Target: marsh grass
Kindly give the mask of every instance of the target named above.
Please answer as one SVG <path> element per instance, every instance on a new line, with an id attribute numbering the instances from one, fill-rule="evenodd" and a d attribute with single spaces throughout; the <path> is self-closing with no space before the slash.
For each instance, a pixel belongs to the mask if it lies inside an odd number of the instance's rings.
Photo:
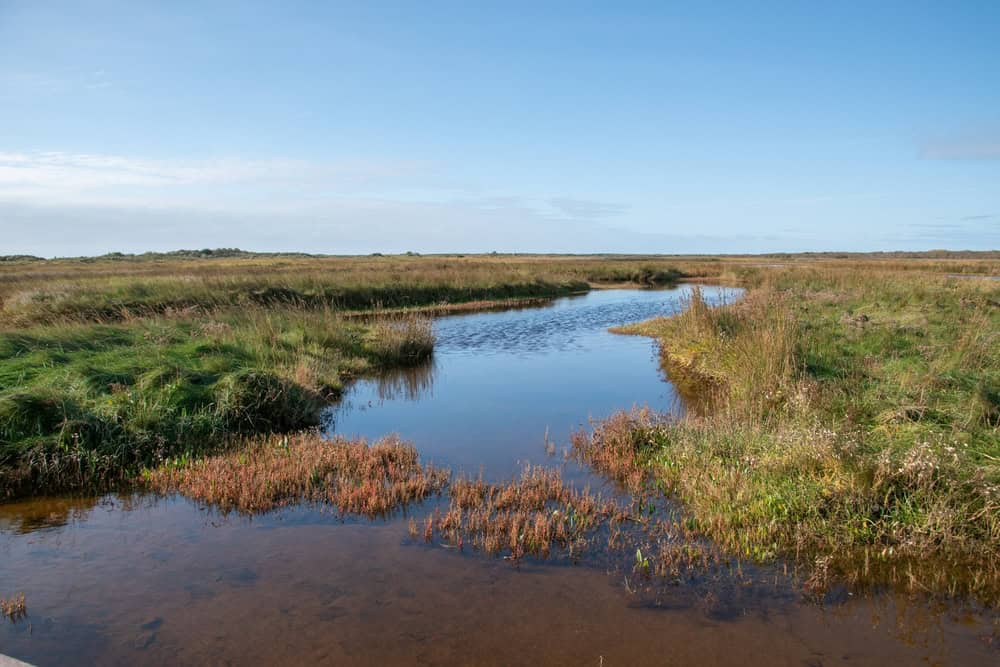
<path id="1" fill-rule="evenodd" d="M 734 554 L 759 561 L 788 558 L 804 569 L 807 587 L 816 591 L 841 580 L 859 586 L 890 584 L 935 594 L 975 596 L 990 603 L 1000 602 L 1000 433 L 996 414 L 1000 372 L 1000 286 L 994 282 L 923 276 L 920 280 L 889 271 L 872 276 L 813 268 L 770 272 L 740 303 L 709 309 L 696 291 L 687 310 L 678 316 L 627 327 L 627 332 L 656 336 L 668 367 L 681 366 L 712 394 L 712 411 L 677 422 L 656 421 L 643 414 L 619 415 L 599 425 L 580 448 L 588 459 L 615 475 L 640 476 L 633 466 L 643 466 L 686 510 L 691 527 Z"/>
<path id="2" fill-rule="evenodd" d="M 11 598 L 0 598 L 0 613 L 8 618 L 10 621 L 15 623 L 27 616 L 26 599 L 24 593 L 20 593 Z"/>
<path id="3" fill-rule="evenodd" d="M 307 432 L 292 435 L 259 437 L 237 445 L 228 452 L 193 461 L 181 460 L 168 461 L 142 475 L 141 482 L 144 487 L 162 494 L 177 493 L 218 508 L 223 512 L 236 511 L 246 514 L 266 512 L 282 506 L 301 502 L 322 503 L 336 508 L 339 512 L 372 518 L 384 516 L 442 491 L 450 477 L 449 471 L 421 464 L 416 449 L 392 435 L 370 445 L 364 440 L 325 439 L 319 433 Z"/>
<path id="4" fill-rule="evenodd" d="M 647 478 L 637 485 L 632 464 L 618 456 L 630 473 L 620 477 L 622 492 L 605 497 L 586 488 L 580 489 L 564 482 L 559 469 L 527 465 L 519 478 L 503 483 L 487 483 L 481 478 L 462 477 L 452 482 L 448 489 L 449 505 L 444 511 L 437 509 L 420 523 L 412 517 L 407 524 L 410 538 L 431 543 L 438 539 L 449 547 L 473 550 L 518 564 L 524 558 L 568 560 L 573 563 L 588 562 L 624 575 L 628 592 L 648 594 L 681 583 L 702 587 L 710 582 L 746 581 L 740 559 L 731 556 L 675 512 L 674 508 Z M 631 438 L 627 420 L 619 419 L 620 432 L 603 441 L 620 444 Z M 600 445 L 588 448 L 589 454 L 600 451 Z M 603 473 L 614 470 L 597 465 Z"/>
<path id="5" fill-rule="evenodd" d="M 372 323 L 346 321 L 330 310 L 278 309 L 216 312 L 204 317 L 160 317 L 115 324 L 76 323 L 0 331 L 0 494 L 11 496 L 25 491 L 101 487 L 129 478 L 140 468 L 179 454 L 196 455 L 210 451 L 234 436 L 264 432 L 287 432 L 317 425 L 323 408 L 339 394 L 345 382 L 368 372 L 422 362 L 432 353 L 433 339 L 429 322 L 416 316 Z"/>
<path id="6" fill-rule="evenodd" d="M 591 284 L 630 282 L 645 285 L 667 285 L 685 276 L 671 261 L 663 258 L 481 257 L 422 257 L 258 258 L 186 259 L 29 262 L 0 264 L 0 320 L 19 326 L 67 321 L 111 322 L 178 313 L 193 314 L 221 309 L 289 307 L 343 311 L 403 310 L 421 307 L 445 308 L 457 304 L 560 296 L 587 290 Z"/>
<path id="7" fill-rule="evenodd" d="M 385 366 L 406 366 L 418 364 L 428 359 L 433 353 L 435 338 L 430 320 L 415 314 L 377 319 L 370 327 L 365 337 L 365 345 L 367 350 Z"/>
<path id="8" fill-rule="evenodd" d="M 570 558 L 580 557 L 606 522 L 614 525 L 627 519 L 627 513 L 614 502 L 591 493 L 589 489 L 577 490 L 564 482 L 558 469 L 527 466 L 519 478 L 506 483 L 494 484 L 478 479 L 461 478 L 452 483 L 448 491 L 450 503 L 446 512 L 432 514 L 426 519 L 423 533 L 425 541 L 432 541 L 435 535 L 460 548 L 467 545 L 490 555 L 501 555 L 515 562 L 528 555 L 546 559 L 556 550 Z"/>

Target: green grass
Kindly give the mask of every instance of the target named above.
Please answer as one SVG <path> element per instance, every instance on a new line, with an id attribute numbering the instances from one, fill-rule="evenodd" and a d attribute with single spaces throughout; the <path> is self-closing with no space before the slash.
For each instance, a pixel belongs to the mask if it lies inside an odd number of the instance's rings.
<path id="1" fill-rule="evenodd" d="M 434 344 L 427 321 L 414 320 L 370 325 L 345 321 L 328 311 L 293 309 L 253 310 L 218 313 L 212 319 L 145 319 L 119 324 L 65 324 L 0 332 L 0 466 L 4 493 L 105 483 L 130 476 L 139 468 L 178 454 L 210 451 L 234 435 L 299 429 L 317 424 L 321 408 L 340 390 L 345 380 L 378 367 L 419 362 L 430 354 Z"/>
<path id="2" fill-rule="evenodd" d="M 682 500 L 695 526 L 733 552 L 756 559 L 791 558 L 819 577 L 837 577 L 856 582 L 897 582 L 912 589 L 972 594 L 1000 602 L 1000 286 L 996 282 L 925 277 L 919 281 L 896 273 L 865 275 L 854 272 L 799 270 L 767 274 L 741 303 L 710 310 L 696 294 L 685 314 L 625 328 L 625 332 L 652 335 L 660 341 L 666 365 L 711 396 L 709 411 L 669 426 L 634 418 L 635 450 L 665 488 Z"/>

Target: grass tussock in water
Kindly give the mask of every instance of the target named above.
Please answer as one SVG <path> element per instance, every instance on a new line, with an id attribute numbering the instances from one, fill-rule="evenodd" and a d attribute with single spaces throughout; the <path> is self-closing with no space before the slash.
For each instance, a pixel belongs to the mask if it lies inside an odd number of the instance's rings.
<path id="1" fill-rule="evenodd" d="M 599 425 L 583 449 L 587 458 L 610 472 L 640 464 L 683 503 L 694 527 L 733 553 L 765 562 L 780 556 L 802 563 L 811 571 L 810 586 L 819 588 L 837 579 L 863 583 L 893 582 L 917 591 L 974 595 L 991 602 L 1000 601 L 1000 285 L 986 281 L 910 277 L 887 273 L 876 277 L 833 271 L 784 271 L 771 274 L 740 303 L 708 309 L 696 291 L 683 315 L 627 327 L 626 332 L 657 336 L 668 368 L 681 368 L 710 399 L 710 412 L 671 424 L 639 414 L 621 415 Z"/>
<path id="2" fill-rule="evenodd" d="M 712 579 L 740 577 L 741 565 L 685 522 L 675 520 L 672 511 L 646 483 L 629 489 L 629 498 L 605 498 L 586 489 L 580 490 L 564 482 L 558 469 L 528 466 L 519 478 L 506 483 L 487 483 L 480 479 L 461 478 L 449 486 L 450 505 L 444 512 L 436 511 L 424 520 L 422 527 L 412 518 L 409 523 L 410 537 L 431 542 L 437 537 L 452 547 L 469 548 L 516 563 L 527 556 L 539 559 L 565 558 L 575 562 L 586 559 L 623 574 L 629 592 L 657 588 L 657 583 L 703 582 Z"/>
<path id="3" fill-rule="evenodd" d="M 504 484 L 489 484 L 480 479 L 459 479 L 449 487 L 450 505 L 445 513 L 435 513 L 427 518 L 423 531 L 424 540 L 431 541 L 436 534 L 453 545 L 460 547 L 467 545 L 491 555 L 503 554 L 507 558 L 515 561 L 527 555 L 547 558 L 553 550 L 560 550 L 571 557 L 581 554 L 597 531 L 606 522 L 621 523 L 628 515 L 612 501 L 604 500 L 587 490 L 577 490 L 564 483 L 558 469 L 527 467 L 520 478 Z M 411 522 L 410 531 L 415 537 L 417 525 Z"/>
<path id="4" fill-rule="evenodd" d="M 7 617 L 10 621 L 15 623 L 23 618 L 27 615 L 26 599 L 24 593 L 20 593 L 11 598 L 0 598 L 0 614 Z"/>
<path id="5" fill-rule="evenodd" d="M 430 320 L 417 315 L 408 315 L 403 317 L 378 319 L 370 327 L 365 338 L 366 348 L 385 365 L 407 366 L 419 363 L 430 357 L 433 352 L 435 338 Z"/>
<path id="6" fill-rule="evenodd" d="M 421 464 L 415 448 L 393 436 L 369 444 L 363 440 L 325 439 L 318 433 L 301 433 L 290 436 L 270 436 L 256 439 L 230 452 L 195 461 L 169 462 L 143 474 L 142 482 L 146 487 L 160 493 L 177 493 L 214 506 L 225 512 L 234 510 L 248 514 L 262 512 L 293 503 L 310 502 L 329 504 L 342 513 L 374 517 L 383 516 L 442 491 L 451 475 L 448 471 Z"/>

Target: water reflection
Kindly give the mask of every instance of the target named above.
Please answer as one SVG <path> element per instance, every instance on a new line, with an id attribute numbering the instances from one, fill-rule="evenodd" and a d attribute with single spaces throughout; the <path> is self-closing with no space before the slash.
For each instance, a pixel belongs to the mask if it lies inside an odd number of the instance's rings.
<path id="1" fill-rule="evenodd" d="M 394 431 L 415 444 L 426 460 L 476 474 L 482 467 L 488 479 L 508 479 L 518 474 L 525 463 L 542 463 L 547 443 L 561 451 L 573 431 L 587 426 L 588 419 L 605 417 L 617 410 L 647 405 L 661 412 L 679 413 L 684 410 L 672 385 L 664 380 L 654 344 L 648 338 L 609 333 L 609 327 L 678 312 L 691 289 L 686 286 L 664 290 L 606 290 L 556 300 L 549 307 L 442 317 L 435 322 L 436 343 L 433 366 L 358 381 L 346 391 L 342 401 L 328 414 L 328 431 L 373 440 Z M 706 286 L 705 299 L 715 303 L 736 298 L 737 290 Z M 580 480 L 587 471 L 570 466 L 567 477 Z"/>
<path id="2" fill-rule="evenodd" d="M 418 365 L 405 368 L 388 370 L 381 372 L 372 380 L 375 385 L 376 393 L 380 401 L 391 401 L 400 400 L 417 401 L 424 397 L 433 397 L 433 386 L 437 365 L 433 357 L 425 362 Z"/>
<path id="3" fill-rule="evenodd" d="M 90 512 L 97 504 L 99 499 L 92 496 L 67 496 L 63 497 L 46 497 L 11 503 L 0 503 L 0 532 L 10 531 L 21 535 L 41 530 L 63 527 L 70 523 L 86 520 Z"/>

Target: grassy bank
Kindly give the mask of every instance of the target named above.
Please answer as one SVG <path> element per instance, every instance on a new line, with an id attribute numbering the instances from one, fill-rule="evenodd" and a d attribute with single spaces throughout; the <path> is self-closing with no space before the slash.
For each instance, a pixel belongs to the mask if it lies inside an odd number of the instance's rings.
<path id="1" fill-rule="evenodd" d="M 590 459 L 619 476 L 632 470 L 613 453 L 625 447 L 631 458 L 685 505 L 690 525 L 736 554 L 764 561 L 782 557 L 803 564 L 818 589 L 835 580 L 875 583 L 896 582 L 914 590 L 973 594 L 996 603 L 1000 598 L 1000 282 L 911 274 L 895 271 L 863 272 L 825 268 L 773 270 L 751 274 L 754 285 L 743 301 L 712 310 L 695 293 L 683 314 L 627 327 L 622 332 L 657 337 L 667 369 L 705 409 L 676 424 L 637 415 L 607 421 L 593 436 Z"/>
<path id="2" fill-rule="evenodd" d="M 215 311 L 210 317 L 145 318 L 118 324 L 66 323 L 6 330 L 0 334 L 0 495 L 105 484 L 126 479 L 142 467 L 170 457 L 211 451 L 233 436 L 261 432 L 285 432 L 318 424 L 320 410 L 348 379 L 377 368 L 419 362 L 432 353 L 433 341 L 429 321 L 409 318 L 360 323 L 345 321 L 329 310 L 259 309 Z"/>

